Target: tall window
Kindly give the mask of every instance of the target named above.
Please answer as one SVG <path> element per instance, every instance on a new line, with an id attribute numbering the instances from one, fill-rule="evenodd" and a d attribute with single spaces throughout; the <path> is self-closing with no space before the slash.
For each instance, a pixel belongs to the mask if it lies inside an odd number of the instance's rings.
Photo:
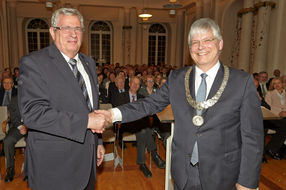
<path id="1" fill-rule="evenodd" d="M 27 46 L 28 52 L 30 52 L 38 50 L 48 46 L 49 44 L 50 39 L 49 38 L 49 26 L 44 20 L 36 18 L 29 21 L 26 28 L 26 32 Z"/>
<path id="2" fill-rule="evenodd" d="M 149 34 L 148 53 L 148 64 L 154 64 L 156 65 L 160 63 L 165 63 L 166 61 L 166 53 L 167 47 L 166 49 L 167 43 L 167 34 L 166 30 L 164 26 L 160 24 L 153 24 L 149 29 Z"/>
<path id="3" fill-rule="evenodd" d="M 112 56 L 111 49 L 112 33 L 110 24 L 106 22 L 102 21 L 96 21 L 91 25 L 90 32 L 90 55 L 94 58 L 95 62 L 100 63 L 111 63 L 112 59 L 111 54 Z"/>

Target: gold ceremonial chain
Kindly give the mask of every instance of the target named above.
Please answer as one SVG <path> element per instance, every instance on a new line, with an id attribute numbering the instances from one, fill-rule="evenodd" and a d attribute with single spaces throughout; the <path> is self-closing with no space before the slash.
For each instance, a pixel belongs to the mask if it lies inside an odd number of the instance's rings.
<path id="1" fill-rule="evenodd" d="M 192 98 L 189 87 L 189 80 L 190 74 L 192 70 L 192 67 L 189 68 L 185 75 L 185 85 L 186 95 L 188 102 L 191 106 L 197 110 L 201 110 L 206 109 L 213 106 L 213 105 L 217 103 L 217 102 L 221 96 L 227 84 L 229 77 L 229 70 L 228 66 L 224 65 L 224 75 L 223 80 L 220 86 L 220 87 L 214 96 L 210 99 L 206 100 L 202 102 L 197 102 Z"/>

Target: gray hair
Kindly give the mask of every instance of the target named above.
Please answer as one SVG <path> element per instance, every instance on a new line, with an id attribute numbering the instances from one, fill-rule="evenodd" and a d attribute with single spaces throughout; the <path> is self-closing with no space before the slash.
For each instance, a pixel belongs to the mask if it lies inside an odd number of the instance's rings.
<path id="1" fill-rule="evenodd" d="M 212 31 L 213 33 L 213 34 L 218 41 L 221 41 L 222 39 L 222 37 L 219 26 L 218 25 L 215 21 L 209 18 L 203 18 L 196 20 L 192 25 L 189 32 L 188 37 L 188 45 L 191 46 L 191 40 L 195 35 L 200 34 L 206 32 Z"/>
<path id="2" fill-rule="evenodd" d="M 58 27 L 59 17 L 61 15 L 72 16 L 76 16 L 78 17 L 80 21 L 81 27 L 82 28 L 84 29 L 84 22 L 83 17 L 80 12 L 76 9 L 70 8 L 61 8 L 57 10 L 53 13 L 51 20 L 51 26 L 54 27 Z"/>

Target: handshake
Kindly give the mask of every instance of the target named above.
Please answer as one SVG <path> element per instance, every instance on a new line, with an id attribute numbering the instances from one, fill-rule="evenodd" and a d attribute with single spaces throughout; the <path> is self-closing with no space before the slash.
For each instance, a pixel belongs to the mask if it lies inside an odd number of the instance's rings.
<path id="1" fill-rule="evenodd" d="M 89 113 L 88 118 L 88 124 L 87 128 L 92 129 L 90 130 L 94 133 L 103 133 L 106 127 L 110 126 L 112 123 L 113 117 L 113 113 L 110 108 L 110 110 L 94 110 L 94 112 Z"/>

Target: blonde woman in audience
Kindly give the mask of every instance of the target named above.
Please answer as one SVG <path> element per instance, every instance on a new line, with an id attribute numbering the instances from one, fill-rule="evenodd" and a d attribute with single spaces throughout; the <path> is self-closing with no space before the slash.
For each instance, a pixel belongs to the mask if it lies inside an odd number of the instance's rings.
<path id="1" fill-rule="evenodd" d="M 142 86 L 139 91 L 139 93 L 145 97 L 151 94 L 157 90 L 154 87 L 154 77 L 151 75 L 147 75 L 145 83 L 145 86 Z"/>
<path id="2" fill-rule="evenodd" d="M 286 101 L 285 90 L 283 87 L 283 83 L 282 78 L 278 77 L 272 79 L 269 89 L 269 93 L 268 91 L 265 97 L 266 102 L 270 105 L 271 109 L 272 112 L 280 116 L 281 117 L 286 117 Z"/>
<path id="3" fill-rule="evenodd" d="M 273 159 L 280 160 L 281 156 L 279 152 L 282 147 L 284 142 L 286 138 L 286 126 L 285 128 L 286 120 L 286 101 L 285 90 L 282 83 L 282 78 L 278 77 L 277 77 L 272 80 L 268 91 L 265 97 L 265 101 L 268 103 L 271 108 L 271 111 L 276 114 L 283 118 L 283 119 L 270 121 L 272 127 L 276 130 L 276 134 L 272 137 L 270 141 L 265 148 L 267 154 L 271 156 Z"/>

